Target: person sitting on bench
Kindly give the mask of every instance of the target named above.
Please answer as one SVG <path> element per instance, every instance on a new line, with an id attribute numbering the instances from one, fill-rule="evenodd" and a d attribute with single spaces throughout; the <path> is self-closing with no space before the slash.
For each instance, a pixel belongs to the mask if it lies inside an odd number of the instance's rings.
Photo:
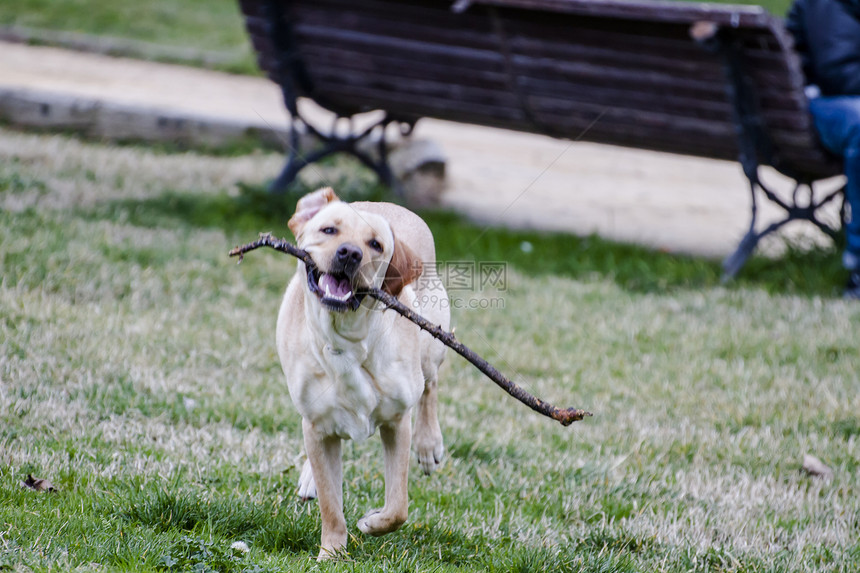
<path id="1" fill-rule="evenodd" d="M 845 298 L 860 300 L 860 0 L 796 0 L 787 15 L 786 26 L 795 39 L 795 47 L 800 57 L 808 85 L 806 90 L 811 114 L 822 142 L 827 149 L 843 158 L 846 178 L 845 199 L 849 208 L 845 229 L 847 245 L 843 255 L 843 265 L 850 273 L 844 293 Z"/>

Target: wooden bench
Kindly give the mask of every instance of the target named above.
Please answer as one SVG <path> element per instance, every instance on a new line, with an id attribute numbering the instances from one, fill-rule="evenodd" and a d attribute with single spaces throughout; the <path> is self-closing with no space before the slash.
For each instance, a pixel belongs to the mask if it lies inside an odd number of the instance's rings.
<path id="1" fill-rule="evenodd" d="M 841 195 L 842 188 L 822 194 L 815 189 L 816 182 L 841 173 L 841 164 L 820 146 L 808 113 L 801 67 L 782 22 L 759 7 L 632 0 L 460 0 L 453 2 L 426 0 L 239 0 L 261 68 L 280 86 L 293 121 L 287 166 L 272 186 L 283 190 L 303 166 L 338 150 L 352 153 L 390 184 L 394 181 L 386 159 L 384 128 L 395 123 L 407 134 L 422 116 L 544 134 L 558 137 L 740 162 L 750 185 L 753 209 L 748 233 L 723 265 L 727 278 L 735 275 L 763 237 L 795 219 L 807 220 L 832 237 L 839 231 L 817 216 L 820 208 Z M 307 97 L 343 118 L 371 110 L 384 110 L 385 115 L 375 126 L 344 136 L 307 123 L 298 112 L 297 97 Z M 768 165 L 797 182 L 790 198 L 781 198 L 761 183 L 759 167 Z M 785 217 L 760 230 L 756 229 L 759 194 L 783 208 Z M 304 156 L 298 149 L 299 134 L 306 130 L 325 144 Z M 373 133 L 380 134 L 378 153 L 371 157 L 357 146 Z"/>

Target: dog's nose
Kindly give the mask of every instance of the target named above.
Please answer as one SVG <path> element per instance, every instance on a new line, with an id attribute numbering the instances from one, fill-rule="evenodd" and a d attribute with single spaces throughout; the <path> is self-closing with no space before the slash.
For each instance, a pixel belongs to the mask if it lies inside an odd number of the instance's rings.
<path id="1" fill-rule="evenodd" d="M 336 262 L 340 265 L 345 273 L 350 274 L 354 272 L 358 267 L 362 259 L 363 254 L 360 248 L 351 244 L 347 243 L 340 246 L 336 252 L 335 257 Z"/>

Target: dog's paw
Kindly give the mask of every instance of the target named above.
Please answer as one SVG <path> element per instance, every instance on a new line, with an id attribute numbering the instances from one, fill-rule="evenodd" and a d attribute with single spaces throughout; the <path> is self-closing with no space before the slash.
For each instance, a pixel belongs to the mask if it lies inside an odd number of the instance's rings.
<path id="1" fill-rule="evenodd" d="M 383 509 L 375 509 L 370 511 L 358 521 L 357 526 L 360 531 L 366 534 L 374 536 L 380 536 L 395 531 L 401 527 L 407 518 L 406 511 L 401 512 L 387 512 Z"/>
<path id="2" fill-rule="evenodd" d="M 305 501 L 317 498 L 317 491 L 311 468 L 309 461 L 305 460 L 298 482 L 298 489 L 297 493 L 300 498 Z"/>
<path id="3" fill-rule="evenodd" d="M 421 468 L 425 475 L 429 475 L 441 466 L 442 461 L 444 458 L 444 447 L 440 442 L 436 447 L 424 449 L 420 449 L 416 451 L 418 461 Z"/>
<path id="4" fill-rule="evenodd" d="M 440 430 L 435 432 L 428 432 L 416 433 L 414 440 L 414 448 L 420 466 L 425 475 L 429 475 L 441 466 L 444 456 L 444 444 Z"/>
<path id="5" fill-rule="evenodd" d="M 317 561 L 345 561 L 349 558 L 344 542 L 344 546 L 330 547 L 321 546 L 320 551 L 317 557 Z"/>

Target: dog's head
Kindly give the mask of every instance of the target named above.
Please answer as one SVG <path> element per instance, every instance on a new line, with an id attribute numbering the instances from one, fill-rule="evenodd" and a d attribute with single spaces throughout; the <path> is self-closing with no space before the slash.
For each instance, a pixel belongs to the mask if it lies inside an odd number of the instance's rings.
<path id="1" fill-rule="evenodd" d="M 295 236 L 298 247 L 309 253 L 315 265 L 306 265 L 308 291 L 329 310 L 339 312 L 357 309 L 370 288 L 380 288 L 397 297 L 405 285 L 417 279 L 422 273 L 421 262 L 411 249 L 395 237 L 387 220 L 379 215 L 357 211 L 347 203 L 340 201 L 331 188 L 324 188 L 304 196 L 298 203 L 296 210 L 288 225 Z"/>

